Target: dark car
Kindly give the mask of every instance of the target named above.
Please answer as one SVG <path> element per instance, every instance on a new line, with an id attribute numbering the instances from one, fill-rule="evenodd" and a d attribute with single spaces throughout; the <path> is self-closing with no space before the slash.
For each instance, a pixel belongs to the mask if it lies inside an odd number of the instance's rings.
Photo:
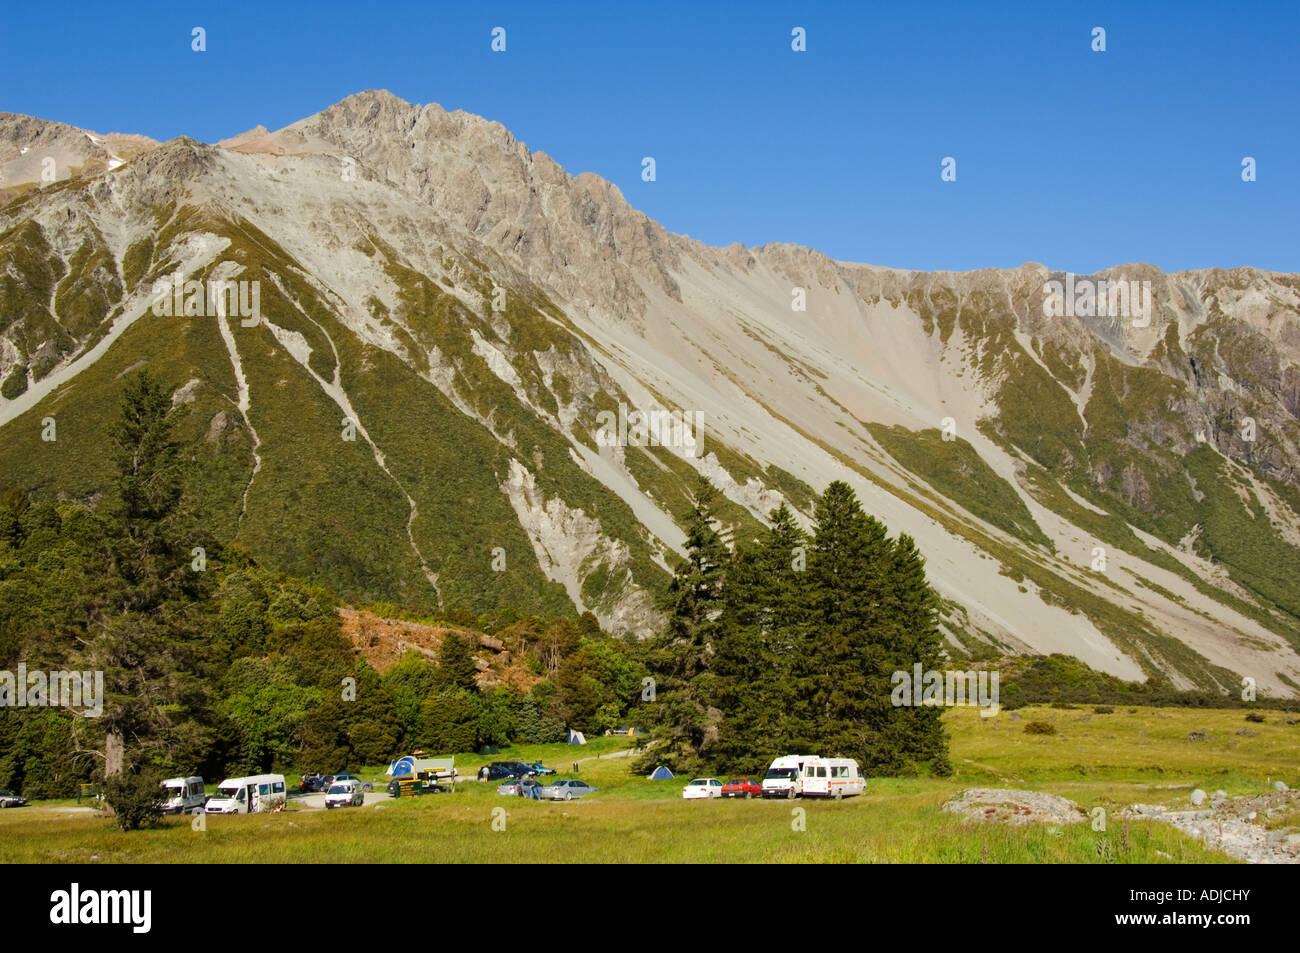
<path id="1" fill-rule="evenodd" d="M 316 792 L 327 789 L 327 785 L 324 784 L 324 778 L 318 774 L 307 774 L 300 776 L 299 792 L 304 794 Z"/>
<path id="2" fill-rule="evenodd" d="M 7 808 L 24 806 L 28 803 L 26 799 L 8 790 L 0 790 L 0 808 Z"/>
<path id="3" fill-rule="evenodd" d="M 483 781 L 495 781 L 533 776 L 536 772 L 532 766 L 519 761 L 503 761 L 499 762 L 493 762 L 481 768 L 477 776 Z"/>
<path id="4" fill-rule="evenodd" d="M 441 785 L 431 776 L 426 771 L 417 776 L 404 775 L 394 779 L 388 783 L 386 790 L 390 796 L 396 798 L 425 795 L 445 792 L 447 789 Z"/>

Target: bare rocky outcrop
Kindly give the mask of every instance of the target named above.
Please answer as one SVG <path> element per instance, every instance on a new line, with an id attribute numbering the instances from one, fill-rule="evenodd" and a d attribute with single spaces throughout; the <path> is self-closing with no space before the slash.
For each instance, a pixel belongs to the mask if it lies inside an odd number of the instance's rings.
<path id="1" fill-rule="evenodd" d="M 1049 793 L 1024 790 L 976 788 L 963 791 L 959 796 L 945 803 L 941 809 L 945 812 L 955 814 L 967 820 L 999 822 L 1014 825 L 1024 825 L 1033 823 L 1072 824 L 1084 821 L 1087 817 L 1074 801 Z"/>
<path id="2" fill-rule="evenodd" d="M 1166 823 L 1204 842 L 1207 847 L 1222 851 L 1233 859 L 1249 863 L 1300 864 L 1300 827 L 1270 826 L 1274 818 L 1293 817 L 1300 805 L 1300 793 L 1284 788 L 1261 794 L 1229 798 L 1220 791 L 1207 805 L 1204 791 L 1194 791 L 1191 800 L 1192 807 L 1145 804 L 1134 804 L 1118 816 Z"/>

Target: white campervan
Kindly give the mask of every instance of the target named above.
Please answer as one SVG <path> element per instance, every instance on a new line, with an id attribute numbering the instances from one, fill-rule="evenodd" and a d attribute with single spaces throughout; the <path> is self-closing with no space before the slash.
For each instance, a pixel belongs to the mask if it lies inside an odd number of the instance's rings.
<path id="1" fill-rule="evenodd" d="M 236 814 L 241 813 L 264 813 L 279 809 L 286 803 L 286 788 L 284 775 L 266 774 L 224 780 L 218 787 L 218 792 L 206 803 L 206 813 Z"/>
<path id="2" fill-rule="evenodd" d="M 161 783 L 165 793 L 162 808 L 165 814 L 193 814 L 202 813 L 206 800 L 204 781 L 202 777 L 194 776 L 193 777 L 168 779 Z"/>
<path id="3" fill-rule="evenodd" d="M 806 762 L 816 757 L 811 755 L 792 755 L 775 758 L 762 780 L 762 797 L 767 798 L 777 797 L 794 798 L 800 793 L 802 782 L 802 768 Z"/>
<path id="4" fill-rule="evenodd" d="M 862 794 L 865 789 L 865 783 L 859 772 L 859 765 L 854 759 L 838 758 L 813 758 L 804 763 L 802 770 L 802 794 L 806 797 L 831 797 L 838 798 Z"/>

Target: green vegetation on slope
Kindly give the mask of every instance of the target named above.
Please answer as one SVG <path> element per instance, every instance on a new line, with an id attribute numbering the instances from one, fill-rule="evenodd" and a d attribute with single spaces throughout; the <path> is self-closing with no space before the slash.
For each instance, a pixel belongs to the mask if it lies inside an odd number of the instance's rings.
<path id="1" fill-rule="evenodd" d="M 973 515 L 1026 542 L 1050 547 L 1050 543 L 1013 487 L 993 471 L 968 442 L 959 438 L 946 442 L 937 428 L 913 432 L 899 426 L 891 427 L 867 422 L 869 431 L 891 456 L 907 469 L 923 478 L 942 495 L 962 506 Z"/>

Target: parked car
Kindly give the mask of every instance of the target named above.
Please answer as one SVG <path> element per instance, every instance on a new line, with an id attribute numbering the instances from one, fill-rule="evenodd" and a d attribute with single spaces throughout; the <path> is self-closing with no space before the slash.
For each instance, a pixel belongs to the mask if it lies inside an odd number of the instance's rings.
<path id="1" fill-rule="evenodd" d="M 425 774 L 420 776 L 404 775 L 389 782 L 386 788 L 388 794 L 395 798 L 441 793 L 445 792 L 447 788 L 437 783 Z"/>
<path id="2" fill-rule="evenodd" d="M 7 808 L 24 806 L 28 803 L 26 799 L 8 790 L 0 789 L 0 808 Z"/>
<path id="3" fill-rule="evenodd" d="M 347 772 L 342 772 L 333 776 L 334 782 L 353 780 L 360 784 L 363 791 L 368 792 L 373 791 L 373 784 L 362 780 L 357 776 Z"/>
<path id="4" fill-rule="evenodd" d="M 360 782 L 355 779 L 336 780 L 329 789 L 325 797 L 325 805 L 327 809 L 348 806 L 362 806 L 364 802 L 364 794 Z"/>
<path id="5" fill-rule="evenodd" d="M 698 778 L 692 780 L 683 789 L 683 798 L 688 799 L 713 798 L 721 798 L 723 785 L 719 779 L 713 778 Z"/>
<path id="6" fill-rule="evenodd" d="M 498 787 L 497 792 L 500 795 L 520 796 L 535 799 L 540 799 L 543 785 L 534 779 L 530 778 L 507 780 Z"/>
<path id="7" fill-rule="evenodd" d="M 542 799 L 555 800 L 570 800 L 577 799 L 594 792 L 598 789 L 578 779 L 560 779 L 541 788 L 539 794 Z"/>
<path id="8" fill-rule="evenodd" d="M 318 773 L 300 775 L 299 792 L 303 794 L 317 792 L 323 790 L 324 778 Z"/>
<path id="9" fill-rule="evenodd" d="M 551 776 L 557 773 L 555 769 L 546 766 L 540 762 L 525 763 L 532 769 L 534 776 Z"/>
<path id="10" fill-rule="evenodd" d="M 762 795 L 762 785 L 751 778 L 732 778 L 722 786 L 722 798 L 750 798 Z"/>
<path id="11" fill-rule="evenodd" d="M 481 768 L 478 775 L 481 780 L 490 781 L 528 777 L 536 773 L 530 765 L 516 761 L 504 761 L 500 762 L 493 762 Z"/>

